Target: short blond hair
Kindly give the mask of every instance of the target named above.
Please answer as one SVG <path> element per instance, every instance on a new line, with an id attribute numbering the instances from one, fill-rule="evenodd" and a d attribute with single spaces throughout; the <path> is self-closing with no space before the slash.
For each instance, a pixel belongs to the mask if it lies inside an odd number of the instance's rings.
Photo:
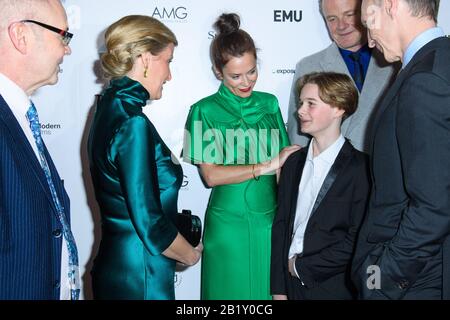
<path id="1" fill-rule="evenodd" d="M 173 32 L 161 22 L 151 17 L 142 15 L 130 15 L 122 18 L 114 23 L 106 29 L 105 37 L 106 51 L 101 57 L 101 64 L 106 76 L 113 78 L 121 77 L 127 74 L 132 68 L 136 58 L 145 52 L 149 52 L 154 55 L 157 55 L 165 49 L 171 43 L 176 46 L 178 42 Z"/>
<path id="2" fill-rule="evenodd" d="M 298 96 L 300 96 L 301 91 L 306 84 L 314 84 L 318 86 L 319 96 L 322 101 L 331 106 L 345 111 L 345 117 L 352 115 L 357 109 L 359 94 L 353 82 L 349 76 L 344 74 L 331 72 L 321 72 L 319 73 L 314 73 L 306 74 L 297 81 L 296 88 Z"/>

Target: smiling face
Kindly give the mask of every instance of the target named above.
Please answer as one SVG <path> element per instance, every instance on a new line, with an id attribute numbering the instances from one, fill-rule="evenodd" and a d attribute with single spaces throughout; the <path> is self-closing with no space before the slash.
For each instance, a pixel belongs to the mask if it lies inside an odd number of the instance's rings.
<path id="1" fill-rule="evenodd" d="M 372 0 L 363 0 L 362 5 L 362 10 L 361 19 L 363 24 L 367 27 L 368 37 L 368 44 L 371 48 L 376 47 L 384 56 L 387 61 L 392 63 L 402 59 L 402 51 L 399 39 L 396 38 L 396 28 L 394 28 L 392 24 L 393 20 L 387 15 L 387 11 L 385 7 L 385 3 L 383 0 L 381 6 L 378 6 L 376 1 Z"/>
<path id="2" fill-rule="evenodd" d="M 253 90 L 258 77 L 258 73 L 256 63 L 256 59 L 252 53 L 246 52 L 242 56 L 238 57 L 231 57 L 227 64 L 224 66 L 220 75 L 223 79 L 224 84 L 231 92 L 237 96 L 244 98 L 249 97 Z"/>
<path id="3" fill-rule="evenodd" d="M 306 83 L 302 89 L 300 94 L 298 114 L 301 124 L 301 129 L 302 133 L 310 134 L 314 137 L 327 136 L 331 132 L 338 132 L 340 127 L 344 110 L 339 109 L 323 102 L 319 95 L 319 88 L 317 84 Z"/>
<path id="4" fill-rule="evenodd" d="M 352 51 L 357 51 L 366 43 L 365 32 L 360 20 L 360 0 L 323 0 L 322 5 L 322 11 L 331 37 L 340 48 Z"/>
<path id="5" fill-rule="evenodd" d="M 34 85 L 35 88 L 50 84 L 55 84 L 58 80 L 58 76 L 60 69 L 60 65 L 63 61 L 64 56 L 71 54 L 71 49 L 63 43 L 61 36 L 54 32 L 37 25 L 29 23 L 28 27 L 33 28 L 36 40 L 35 44 L 36 46 L 33 50 L 36 52 L 33 64 L 33 74 L 38 75 L 39 77 Z M 42 10 L 38 15 L 36 19 L 50 25 L 64 30 L 68 29 L 67 17 L 63 7 L 59 1 L 49 1 L 47 6 L 42 5 Z"/>

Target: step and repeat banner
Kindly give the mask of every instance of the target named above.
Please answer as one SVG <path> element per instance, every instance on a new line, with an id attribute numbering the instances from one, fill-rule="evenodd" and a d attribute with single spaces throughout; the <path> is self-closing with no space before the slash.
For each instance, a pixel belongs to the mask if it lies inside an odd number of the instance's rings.
<path id="1" fill-rule="evenodd" d="M 125 15 L 138 14 L 153 16 L 166 24 L 177 36 L 179 44 L 175 51 L 171 67 L 173 79 L 165 85 L 162 99 L 149 103 L 144 110 L 175 155 L 179 156 L 182 148 L 184 124 L 190 107 L 196 101 L 215 92 L 220 84 L 213 74 L 209 53 L 209 46 L 215 34 L 212 26 L 218 16 L 225 12 L 235 12 L 241 16 L 241 27 L 252 35 L 258 48 L 259 77 L 255 90 L 271 92 L 278 97 L 283 115 L 286 120 L 289 94 L 296 63 L 302 58 L 322 49 L 329 45 L 330 41 L 324 22 L 318 11 L 318 0 L 285 0 L 271 1 L 249 0 L 217 0 L 213 1 L 195 0 L 112 0 L 67 0 L 63 2 L 67 10 L 70 29 L 75 35 L 71 43 L 72 54 L 64 59 L 58 85 L 43 88 L 36 93 L 35 104 L 41 106 L 39 111 L 45 140 L 61 175 L 71 199 L 72 225 L 79 249 L 84 299 L 92 299 L 90 271 L 97 252 L 101 236 L 100 216 L 89 173 L 86 144 L 97 96 L 108 83 L 101 76 L 99 57 L 104 48 L 104 32 L 109 25 Z M 194 166 L 183 163 L 184 179 L 179 196 L 179 209 L 188 209 L 203 218 L 210 191 L 204 187 Z M 177 271 L 175 281 L 177 299 L 200 299 L 200 263 L 193 267 Z M 450 33 L 450 1 L 442 1 L 439 21 L 445 32 Z"/>

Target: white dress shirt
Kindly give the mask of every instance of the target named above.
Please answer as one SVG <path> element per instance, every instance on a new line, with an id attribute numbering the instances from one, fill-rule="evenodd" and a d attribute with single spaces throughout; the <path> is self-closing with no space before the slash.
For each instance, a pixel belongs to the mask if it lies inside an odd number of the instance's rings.
<path id="1" fill-rule="evenodd" d="M 416 36 L 408 46 L 406 50 L 403 58 L 403 62 L 402 69 L 404 69 L 408 63 L 412 60 L 415 55 L 419 50 L 430 42 L 436 39 L 441 37 L 445 37 L 444 31 L 439 27 L 435 27 L 427 30 Z"/>
<path id="2" fill-rule="evenodd" d="M 338 139 L 331 145 L 317 156 L 313 158 L 313 151 L 314 137 L 309 146 L 305 164 L 303 170 L 300 183 L 293 232 L 293 236 L 289 252 L 289 259 L 303 252 L 304 236 L 308 221 L 309 221 L 315 201 L 325 179 L 336 158 L 345 142 L 344 136 L 340 135 Z"/>
<path id="3" fill-rule="evenodd" d="M 0 73 L 0 94 L 6 102 L 14 115 L 32 148 L 36 156 L 39 163 L 40 163 L 39 154 L 26 114 L 31 104 L 29 97 L 26 94 L 19 86 L 4 75 Z M 68 251 L 65 239 L 62 237 L 61 275 L 60 300 L 70 300 L 70 287 L 68 275 Z"/>

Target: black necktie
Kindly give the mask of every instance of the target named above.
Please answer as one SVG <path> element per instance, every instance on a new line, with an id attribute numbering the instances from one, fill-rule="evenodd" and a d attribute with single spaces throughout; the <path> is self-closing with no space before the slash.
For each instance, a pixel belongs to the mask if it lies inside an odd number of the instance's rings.
<path id="1" fill-rule="evenodd" d="M 360 59 L 360 53 L 358 52 L 353 52 L 349 55 L 350 59 L 354 62 L 354 71 L 352 75 L 353 78 L 359 91 L 361 92 L 364 82 L 364 68 Z"/>

